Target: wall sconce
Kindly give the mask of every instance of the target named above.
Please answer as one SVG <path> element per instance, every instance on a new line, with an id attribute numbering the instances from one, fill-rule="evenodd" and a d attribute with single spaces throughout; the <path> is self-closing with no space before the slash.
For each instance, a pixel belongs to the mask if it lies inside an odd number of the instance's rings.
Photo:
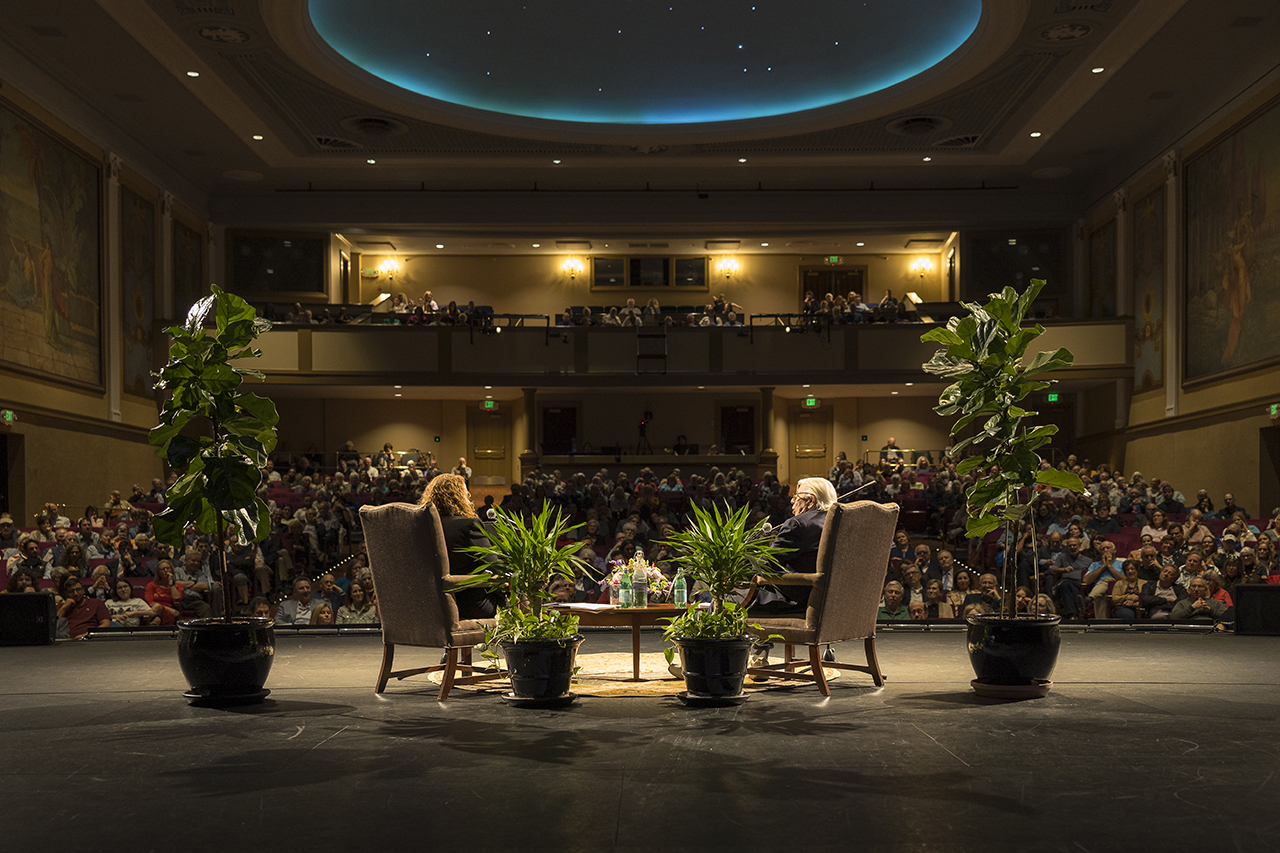
<path id="1" fill-rule="evenodd" d="M 731 277 L 739 271 L 739 264 L 735 258 L 731 256 L 721 257 L 718 263 L 717 269 L 727 279 Z"/>
<path id="2" fill-rule="evenodd" d="M 393 280 L 395 276 L 399 271 L 399 264 L 395 259 L 387 258 L 379 265 L 378 270 L 380 273 L 386 276 L 388 280 Z"/>
<path id="3" fill-rule="evenodd" d="M 910 268 L 912 272 L 916 272 L 922 278 L 933 269 L 933 264 L 927 257 L 918 257 L 912 264 Z"/>
<path id="4" fill-rule="evenodd" d="M 576 279 L 577 276 L 584 271 L 584 265 L 580 258 L 570 257 L 564 261 L 562 269 L 571 279 Z"/>

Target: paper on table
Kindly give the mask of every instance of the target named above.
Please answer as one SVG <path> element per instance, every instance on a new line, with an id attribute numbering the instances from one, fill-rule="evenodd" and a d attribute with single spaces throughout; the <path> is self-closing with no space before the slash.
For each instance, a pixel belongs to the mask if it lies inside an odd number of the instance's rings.
<path id="1" fill-rule="evenodd" d="M 619 605 L 604 603 L 568 602 L 547 602 L 542 606 L 546 609 L 595 612 L 619 609 Z"/>

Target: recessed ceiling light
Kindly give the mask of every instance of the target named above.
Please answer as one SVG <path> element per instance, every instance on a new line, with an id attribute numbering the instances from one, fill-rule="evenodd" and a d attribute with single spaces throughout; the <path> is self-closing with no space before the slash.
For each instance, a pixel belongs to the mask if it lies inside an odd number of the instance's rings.
<path id="1" fill-rule="evenodd" d="M 1091 69 L 1092 73 L 1099 74 L 1097 73 L 1102 73 L 1106 69 L 1103 67 L 1095 67 Z"/>
<path id="2" fill-rule="evenodd" d="M 494 396 L 490 395 L 486 395 L 485 399 L 492 400 Z"/>
<path id="3" fill-rule="evenodd" d="M 196 71 L 187 71 L 186 74 L 188 77 L 195 78 L 200 76 L 200 72 Z"/>
<path id="4" fill-rule="evenodd" d="M 444 244 L 436 244 L 434 248 L 441 249 L 445 248 Z"/>
<path id="5" fill-rule="evenodd" d="M 1037 131 L 1038 132 L 1031 132 L 1030 135 L 1031 138 L 1040 138 L 1042 135 L 1042 133 Z"/>
<path id="6" fill-rule="evenodd" d="M 376 160 L 372 158 L 365 160 L 369 164 L 375 164 Z"/>
<path id="7" fill-rule="evenodd" d="M 923 162 L 929 162 L 933 159 L 932 158 L 928 156 L 923 157 Z"/>
<path id="8" fill-rule="evenodd" d="M 856 246 L 861 247 L 865 246 L 865 243 L 863 242 L 858 242 L 857 241 Z"/>
<path id="9" fill-rule="evenodd" d="M 697 386 L 698 390 L 704 390 L 705 388 L 705 386 Z"/>
<path id="10" fill-rule="evenodd" d="M 256 141 L 260 141 L 264 140 L 264 136 L 260 134 L 256 134 L 252 136 L 252 139 Z"/>
<path id="11" fill-rule="evenodd" d="M 908 382 L 904 384 L 908 387 L 910 387 L 914 385 L 914 383 L 910 382 Z"/>
<path id="12" fill-rule="evenodd" d="M 740 163 L 744 163 L 747 162 L 746 158 L 738 158 L 738 162 Z"/>
<path id="13" fill-rule="evenodd" d="M 533 247 L 531 248 L 539 248 L 541 244 L 539 243 L 534 243 L 530 245 Z"/>
<path id="14" fill-rule="evenodd" d="M 892 391 L 891 394 L 893 395 L 897 395 L 900 393 L 897 391 Z"/>
<path id="15" fill-rule="evenodd" d="M 394 389 L 398 389 L 397 390 L 402 388 L 402 385 L 393 385 Z"/>
<path id="16" fill-rule="evenodd" d="M 767 242 L 763 242 L 759 245 L 761 245 L 761 247 L 768 247 L 769 245 L 769 243 Z"/>
<path id="17" fill-rule="evenodd" d="M 552 160 L 553 164 L 560 164 L 562 161 L 559 159 L 554 159 Z"/>
<path id="18" fill-rule="evenodd" d="M 491 390 L 492 388 L 492 386 L 484 386 L 484 389 L 487 390 Z"/>
<path id="19" fill-rule="evenodd" d="M 398 397 L 402 397 L 402 395 L 401 393 L 397 393 L 393 396 Z"/>
<path id="20" fill-rule="evenodd" d="M 809 384 L 806 384 L 802 385 L 803 388 L 807 388 L 812 387 Z"/>

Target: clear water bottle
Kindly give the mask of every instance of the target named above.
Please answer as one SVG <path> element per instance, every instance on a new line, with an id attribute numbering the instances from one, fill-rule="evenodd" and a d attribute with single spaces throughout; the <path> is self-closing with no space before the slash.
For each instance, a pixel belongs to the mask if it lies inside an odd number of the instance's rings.
<path id="1" fill-rule="evenodd" d="M 682 572 L 679 572 L 673 582 L 673 603 L 676 609 L 687 609 L 688 603 L 688 585 Z"/>
<path id="2" fill-rule="evenodd" d="M 646 608 L 648 605 L 648 577 L 643 564 L 638 563 L 635 568 L 631 577 L 632 595 L 632 606 L 635 608 Z"/>
<path id="3" fill-rule="evenodd" d="M 631 609 L 634 605 L 633 592 L 629 577 L 623 577 L 616 585 L 619 590 L 618 602 L 621 609 Z"/>

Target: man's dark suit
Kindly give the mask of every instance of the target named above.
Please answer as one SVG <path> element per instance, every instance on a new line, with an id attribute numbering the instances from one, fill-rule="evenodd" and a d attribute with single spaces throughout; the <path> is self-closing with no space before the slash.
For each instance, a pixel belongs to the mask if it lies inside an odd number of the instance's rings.
<path id="1" fill-rule="evenodd" d="M 827 515 L 826 510 L 812 509 L 786 520 L 774 530 L 773 545 L 778 548 L 794 548 L 791 552 L 779 554 L 778 558 L 788 573 L 816 573 L 818 547 Z M 802 612 L 806 609 L 811 587 L 790 585 L 776 587 L 777 591 L 793 603 L 785 610 Z"/>
<path id="2" fill-rule="evenodd" d="M 474 546 L 487 546 L 491 544 L 477 518 L 458 516 L 442 516 L 441 521 L 450 563 L 448 572 L 452 575 L 468 575 L 484 568 L 486 562 L 475 554 L 464 553 L 463 549 Z M 499 591 L 486 591 L 482 586 L 455 591 L 454 596 L 459 612 L 459 619 L 485 619 L 494 617 L 496 610 L 505 600 Z"/>

